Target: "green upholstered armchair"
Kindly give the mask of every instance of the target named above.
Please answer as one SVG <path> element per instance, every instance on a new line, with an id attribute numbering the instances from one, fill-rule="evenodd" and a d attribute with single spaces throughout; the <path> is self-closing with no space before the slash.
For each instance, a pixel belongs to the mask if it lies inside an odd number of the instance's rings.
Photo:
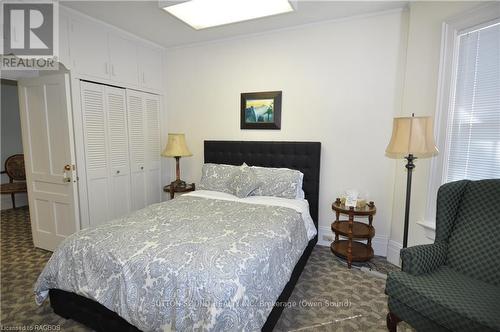
<path id="1" fill-rule="evenodd" d="M 385 291 L 388 296 L 389 313 L 387 317 L 387 327 L 394 332 L 399 321 L 403 320 L 419 331 L 500 331 L 500 178 L 491 180 L 471 181 L 466 180 L 449 183 L 440 187 L 437 199 L 436 232 L 435 244 L 420 245 L 400 250 L 403 270 L 389 273 Z"/>

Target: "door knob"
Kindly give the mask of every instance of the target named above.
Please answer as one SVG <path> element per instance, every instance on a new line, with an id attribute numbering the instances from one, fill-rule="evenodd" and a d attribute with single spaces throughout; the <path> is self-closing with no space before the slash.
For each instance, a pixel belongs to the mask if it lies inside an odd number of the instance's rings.
<path id="1" fill-rule="evenodd" d="M 63 181 L 64 183 L 68 183 L 71 182 L 71 178 L 72 177 L 68 176 L 67 172 L 71 171 L 71 166 L 68 164 L 64 166 L 63 177 Z"/>

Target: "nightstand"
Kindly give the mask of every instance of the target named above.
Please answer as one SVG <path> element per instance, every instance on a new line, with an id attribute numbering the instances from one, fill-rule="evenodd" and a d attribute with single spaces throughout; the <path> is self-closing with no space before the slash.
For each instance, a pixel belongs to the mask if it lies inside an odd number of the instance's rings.
<path id="1" fill-rule="evenodd" d="M 190 183 L 192 184 L 186 184 L 186 186 L 184 187 L 175 187 L 171 184 L 164 186 L 163 191 L 166 192 L 170 193 L 170 199 L 173 199 L 175 195 L 175 193 L 183 193 L 188 192 L 195 191 L 195 183 Z"/>

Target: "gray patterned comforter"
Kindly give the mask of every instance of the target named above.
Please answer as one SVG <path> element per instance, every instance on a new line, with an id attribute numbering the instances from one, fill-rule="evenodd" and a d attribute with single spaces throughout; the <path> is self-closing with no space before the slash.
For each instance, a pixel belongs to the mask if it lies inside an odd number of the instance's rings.
<path id="1" fill-rule="evenodd" d="M 143 331 L 253 331 L 261 328 L 308 242 L 301 214 L 290 208 L 194 197 L 180 197 L 173 200 L 153 205 L 105 225 L 82 230 L 69 237 L 59 246 L 50 259 L 35 285 L 36 302 L 41 304 L 46 298 L 51 287 L 76 293 L 96 301 L 113 311 Z"/>

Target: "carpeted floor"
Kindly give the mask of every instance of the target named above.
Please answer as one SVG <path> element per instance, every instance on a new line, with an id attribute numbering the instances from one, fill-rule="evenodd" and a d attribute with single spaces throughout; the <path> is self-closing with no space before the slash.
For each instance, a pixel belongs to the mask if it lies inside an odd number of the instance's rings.
<path id="1" fill-rule="evenodd" d="M 354 268 L 349 271 L 343 262 L 333 256 L 328 247 L 316 246 L 290 298 L 289 305 L 284 311 L 275 329 L 280 331 L 386 331 L 385 318 L 387 311 L 387 299 L 384 293 L 385 279 L 373 275 Z M 40 308 L 34 303 L 33 286 L 46 261 L 50 258 L 52 253 L 33 247 L 28 208 L 1 210 L 1 329 L 18 330 L 30 330 L 90 331 L 86 327 L 71 320 L 64 319 L 54 314 L 47 300 Z M 383 273 L 396 268 L 382 258 L 376 257 L 371 262 L 371 267 Z M 413 331 L 406 325 L 400 323 L 398 331 Z"/>

